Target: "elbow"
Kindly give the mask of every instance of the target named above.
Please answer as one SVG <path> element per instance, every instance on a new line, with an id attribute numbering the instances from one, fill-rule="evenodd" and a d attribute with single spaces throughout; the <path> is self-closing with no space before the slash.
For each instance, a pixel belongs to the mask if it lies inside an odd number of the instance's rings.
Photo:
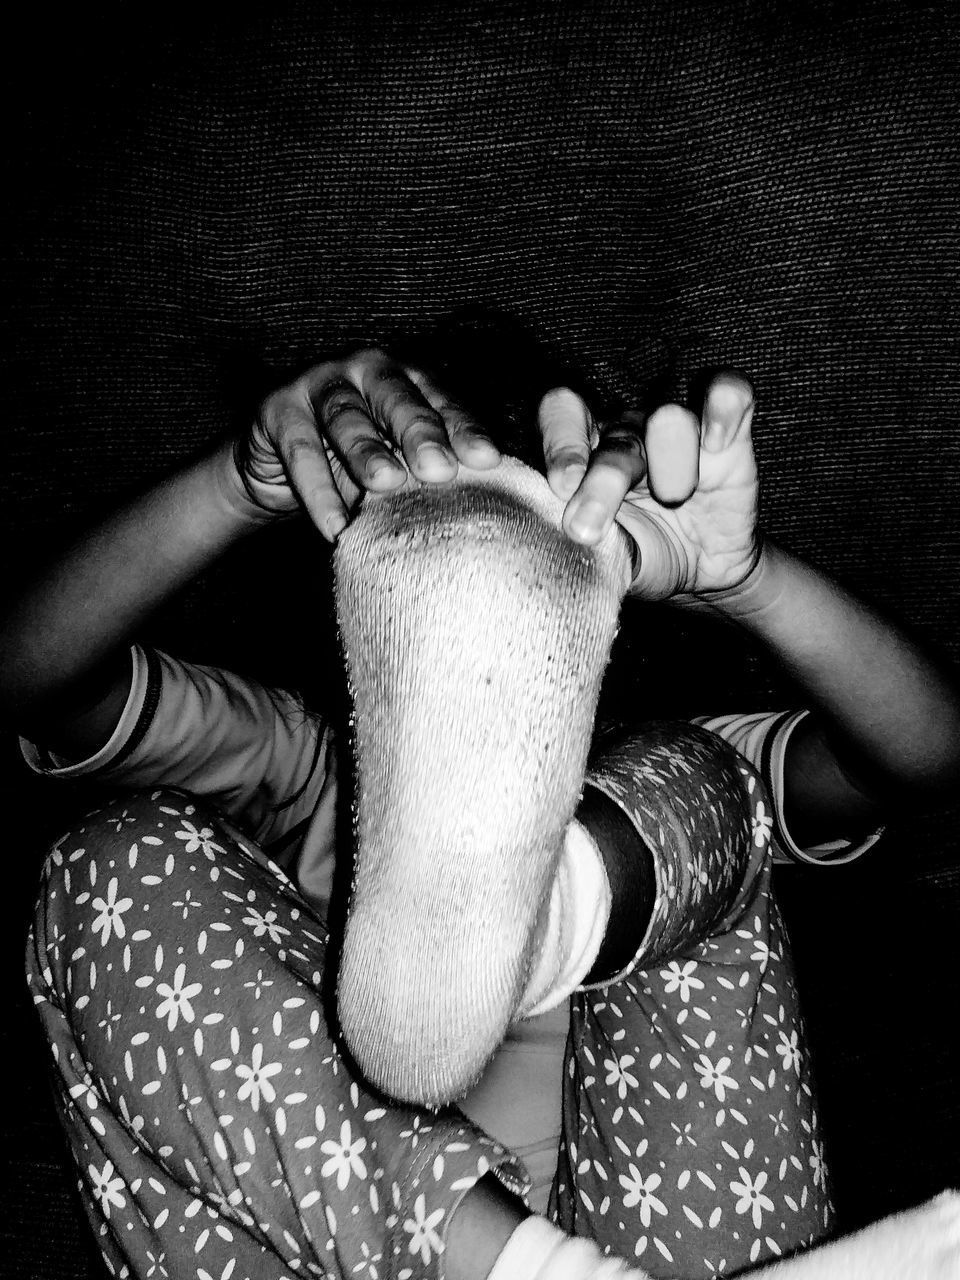
<path id="1" fill-rule="evenodd" d="M 876 803 L 889 808 L 892 803 L 900 806 L 909 805 L 921 810 L 942 808 L 960 800 L 960 733 L 954 741 L 927 743 L 925 747 L 897 759 L 893 766 L 880 770 L 870 781 L 869 791 Z"/>

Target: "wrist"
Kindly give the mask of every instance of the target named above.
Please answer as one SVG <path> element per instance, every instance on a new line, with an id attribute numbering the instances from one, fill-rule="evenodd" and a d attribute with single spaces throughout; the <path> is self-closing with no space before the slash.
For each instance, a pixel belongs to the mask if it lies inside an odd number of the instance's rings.
<path id="1" fill-rule="evenodd" d="M 699 594 L 698 601 L 722 617 L 744 626 L 759 625 L 766 614 L 776 607 L 784 592 L 787 574 L 787 555 L 774 543 L 764 539 L 758 541 L 757 552 L 752 566 L 742 579 L 732 586 Z"/>
<path id="2" fill-rule="evenodd" d="M 244 481 L 238 453 L 238 441 L 228 439 L 220 443 L 204 461 L 209 470 L 212 491 L 223 514 L 237 524 L 238 532 L 250 531 L 274 523 L 280 513 L 274 512 L 257 502 L 254 496 Z"/>

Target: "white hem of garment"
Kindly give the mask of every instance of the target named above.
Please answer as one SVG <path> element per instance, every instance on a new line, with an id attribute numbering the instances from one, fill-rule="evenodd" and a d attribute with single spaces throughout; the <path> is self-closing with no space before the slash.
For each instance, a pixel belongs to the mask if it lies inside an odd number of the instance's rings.
<path id="1" fill-rule="evenodd" d="M 548 920 L 538 960 L 518 1009 L 518 1018 L 533 1018 L 556 1008 L 580 987 L 595 962 L 603 941 L 612 905 L 611 891 L 601 855 L 594 839 L 580 822 L 573 820 L 566 829 L 563 849 L 551 891 Z"/>

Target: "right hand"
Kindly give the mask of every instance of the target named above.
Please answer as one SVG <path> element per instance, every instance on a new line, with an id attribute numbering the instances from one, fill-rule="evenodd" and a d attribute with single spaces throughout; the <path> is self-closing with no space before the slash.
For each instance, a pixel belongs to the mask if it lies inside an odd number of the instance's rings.
<path id="1" fill-rule="evenodd" d="M 699 418 L 679 405 L 664 405 L 648 417 L 631 412 L 599 431 L 585 403 L 570 390 L 558 388 L 542 399 L 539 417 L 551 489 L 568 501 L 562 522 L 570 537 L 588 546 L 601 541 L 616 520 L 634 542 L 639 568 L 629 593 L 648 600 L 671 600 L 679 604 L 708 604 L 739 590 L 757 567 L 761 549 L 757 526 L 758 480 L 750 430 L 754 399 L 750 385 L 740 376 L 729 371 L 713 378 Z"/>
<path id="2" fill-rule="evenodd" d="M 454 478 L 460 462 L 477 469 L 488 469 L 498 464 L 501 454 L 483 430 L 421 372 L 396 362 L 379 349 L 364 349 L 341 360 L 323 362 L 265 399 L 250 430 L 236 442 L 233 457 L 245 494 L 259 511 L 275 515 L 291 514 L 302 507 L 325 538 L 334 543 L 363 491 L 387 491 L 401 486 L 409 473 L 422 482 L 443 482 Z"/>

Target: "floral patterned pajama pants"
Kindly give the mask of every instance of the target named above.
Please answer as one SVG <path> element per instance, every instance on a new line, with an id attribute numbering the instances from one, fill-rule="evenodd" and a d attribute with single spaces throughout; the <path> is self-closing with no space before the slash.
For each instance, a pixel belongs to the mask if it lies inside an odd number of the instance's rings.
<path id="1" fill-rule="evenodd" d="M 454 1109 L 435 1115 L 384 1102 L 355 1075 L 328 1028 L 322 995 L 326 930 L 285 876 L 215 812 L 177 791 L 130 796 L 93 814 L 59 841 L 48 859 L 28 951 L 28 980 L 52 1051 L 56 1089 L 91 1222 L 112 1275 L 156 1280 L 290 1280 L 305 1275 L 407 1279 L 442 1276 L 442 1239 L 448 1219 L 472 1183 L 492 1169 L 514 1190 L 523 1190 L 525 1173 L 511 1155 Z M 643 739 L 605 757 L 589 781 L 624 808 L 654 854 L 658 897 L 643 945 L 630 969 L 611 985 L 573 997 L 562 1100 L 563 1130 L 550 1212 L 566 1230 L 589 1236 L 658 1277 L 702 1277 L 741 1270 L 805 1245 L 830 1228 L 831 1216 L 810 1076 L 785 937 L 770 891 L 769 805 L 756 774 L 718 738 L 689 726 L 652 726 Z"/>
<path id="2" fill-rule="evenodd" d="M 604 755 L 587 780 L 625 811 L 652 854 L 658 887 L 651 921 L 633 964 L 615 983 L 573 997 L 563 1102 L 563 1134 L 551 1208 L 564 1230 L 593 1237 L 654 1276 L 692 1278 L 735 1273 L 809 1245 L 830 1231 L 833 1220 L 813 1085 L 787 936 L 771 887 L 771 803 L 758 773 L 716 735 L 691 725 L 649 723 L 641 735 Z"/>
<path id="3" fill-rule="evenodd" d="M 94 814 L 59 842 L 47 861 L 36 920 L 28 945 L 29 981 L 53 1056 L 59 1104 L 80 1175 L 81 1192 L 111 1275 L 182 1280 L 294 1280 L 294 1276 L 409 1277 L 434 1274 L 445 1221 L 466 1190 L 493 1166 L 518 1189 L 525 1175 L 506 1153 L 455 1111 L 434 1116 L 377 1099 L 352 1076 L 328 1030 L 320 994 L 326 931 L 281 871 L 253 856 L 235 830 L 179 792 L 132 796 Z"/>

